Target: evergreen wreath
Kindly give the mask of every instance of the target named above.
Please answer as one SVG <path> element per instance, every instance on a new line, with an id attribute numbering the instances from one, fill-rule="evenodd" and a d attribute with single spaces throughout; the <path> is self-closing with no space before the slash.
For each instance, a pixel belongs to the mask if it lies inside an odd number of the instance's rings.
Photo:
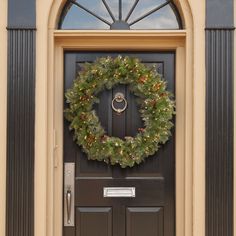
<path id="1" fill-rule="evenodd" d="M 82 71 L 78 73 L 78 76 L 71 89 L 67 90 L 65 96 L 69 105 L 65 112 L 65 117 L 70 123 L 70 129 L 74 131 L 74 139 L 87 155 L 88 159 L 103 161 L 112 165 L 119 164 L 122 168 L 131 167 L 142 162 L 146 158 L 152 155 L 159 149 L 159 145 L 166 143 L 171 134 L 171 129 L 173 125 L 172 120 L 175 105 L 172 99 L 173 95 L 166 90 L 166 83 L 156 71 L 154 67 L 150 68 L 142 63 L 136 58 L 118 56 L 115 58 L 107 57 L 99 58 L 93 63 L 86 63 Z M 117 137 L 111 137 L 107 135 L 99 120 L 93 108 L 94 103 L 99 103 L 97 96 L 102 90 L 109 89 L 119 84 L 128 84 L 132 93 L 138 97 L 139 111 L 144 124 L 144 128 L 139 128 L 137 135 L 134 137 L 125 137 L 123 140 Z"/>

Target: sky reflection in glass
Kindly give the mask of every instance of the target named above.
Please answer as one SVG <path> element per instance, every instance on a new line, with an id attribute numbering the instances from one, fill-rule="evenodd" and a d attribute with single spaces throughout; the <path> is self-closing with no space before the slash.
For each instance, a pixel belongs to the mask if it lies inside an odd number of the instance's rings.
<path id="1" fill-rule="evenodd" d="M 167 0 L 122 0 L 124 1 L 114 0 L 69 0 L 71 4 L 66 7 L 63 12 L 64 18 L 61 18 L 59 29 L 86 29 L 91 30 L 100 29 L 109 30 L 114 22 L 119 22 L 119 16 L 122 17 L 122 23 L 126 24 L 128 28 L 133 29 L 180 29 L 181 27 L 179 23 L 178 15 L 172 8 Z M 158 10 L 136 22 L 136 20 L 155 9 L 160 6 L 162 6 Z M 128 15 L 133 6 L 135 6 L 133 10 L 131 15 L 127 18 L 127 14 Z M 119 29 L 120 24 L 116 24 L 115 28 L 112 29 Z M 122 5 L 122 8 L 118 7 Z M 123 11 L 119 11 L 120 8 Z M 81 6 L 84 8 L 83 10 Z"/>
<path id="2" fill-rule="evenodd" d="M 175 15 L 172 9 L 169 5 L 168 5 L 163 8 L 147 17 L 142 20 L 131 26 L 131 29 L 179 29 L 179 25 Z M 132 17 L 130 20 L 131 21 Z"/>

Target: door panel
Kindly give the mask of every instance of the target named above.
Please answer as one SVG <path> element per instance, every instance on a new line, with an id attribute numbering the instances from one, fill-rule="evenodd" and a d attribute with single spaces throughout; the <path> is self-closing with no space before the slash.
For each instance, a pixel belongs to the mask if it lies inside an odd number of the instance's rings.
<path id="1" fill-rule="evenodd" d="M 101 231 L 102 235 L 123 236 L 153 236 L 174 236 L 175 231 L 175 133 L 172 129 L 172 136 L 168 142 L 160 148 L 158 152 L 151 157 L 147 158 L 145 162 L 132 168 L 121 169 L 119 166 L 110 166 L 105 163 L 94 161 L 88 161 L 85 154 L 81 150 L 79 146 L 74 143 L 73 138 L 73 132 L 68 130 L 69 123 L 64 119 L 64 162 L 74 162 L 76 166 L 75 181 L 75 187 L 76 227 L 64 227 L 64 236 L 88 236 L 92 235 L 97 236 Z M 104 91 L 99 94 L 100 102 L 94 107 L 100 120 L 108 135 L 115 136 L 122 138 L 126 136 L 135 136 L 139 128 L 144 127 L 140 118 L 134 95 L 130 93 L 128 86 L 122 85 L 118 85 L 112 89 Z M 64 87 L 65 91 L 71 87 L 78 71 L 79 71 L 85 62 L 93 62 L 97 57 L 108 56 L 127 55 L 133 57 L 138 57 L 144 63 L 150 65 L 155 64 L 159 73 L 163 75 L 168 82 L 168 90 L 174 93 L 175 89 L 175 78 L 174 74 L 175 62 L 175 55 L 173 52 L 163 53 L 150 53 L 88 52 L 65 52 L 65 80 Z M 136 190 L 136 197 L 132 198 L 107 198 L 103 197 L 103 187 L 134 187 Z M 111 109 L 111 102 L 116 92 L 123 92 L 128 102 L 128 107 L 126 111 L 119 116 Z M 100 224 L 102 229 L 95 229 Z M 142 231 L 142 227 L 147 230 Z"/>
<path id="2" fill-rule="evenodd" d="M 126 228 L 127 236 L 164 236 L 163 223 L 163 208 L 158 207 L 148 208 L 143 208 L 139 207 L 141 208 L 127 208 L 126 213 Z"/>
<path id="3" fill-rule="evenodd" d="M 109 208 L 87 208 L 83 207 L 85 208 L 77 208 L 76 213 L 76 236 L 106 236 L 112 236 L 112 209 L 108 207 Z"/>

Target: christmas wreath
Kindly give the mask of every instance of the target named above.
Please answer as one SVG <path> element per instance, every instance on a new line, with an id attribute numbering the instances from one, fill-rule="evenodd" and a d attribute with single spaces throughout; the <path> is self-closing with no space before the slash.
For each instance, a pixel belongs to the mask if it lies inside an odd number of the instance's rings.
<path id="1" fill-rule="evenodd" d="M 143 64 L 136 58 L 118 56 L 115 58 L 107 57 L 98 59 L 93 63 L 87 63 L 79 73 L 71 89 L 67 90 L 65 95 L 69 107 L 65 111 L 65 117 L 70 123 L 70 129 L 74 131 L 74 138 L 78 145 L 82 146 L 83 151 L 87 154 L 88 159 L 103 161 L 112 165 L 119 164 L 122 168 L 131 167 L 142 162 L 146 158 L 154 154 L 158 149 L 160 144 L 164 144 L 170 137 L 173 124 L 171 121 L 174 113 L 174 102 L 172 99 L 172 94 L 166 90 L 166 83 L 157 72 L 155 68 L 151 68 Z M 140 128 L 139 131 L 135 137 L 126 137 L 123 139 L 108 136 L 103 128 L 93 107 L 94 104 L 99 102 L 97 96 L 102 90 L 109 89 L 119 84 L 125 84 L 129 85 L 131 92 L 137 96 L 139 104 L 139 111 L 144 124 L 144 128 Z"/>

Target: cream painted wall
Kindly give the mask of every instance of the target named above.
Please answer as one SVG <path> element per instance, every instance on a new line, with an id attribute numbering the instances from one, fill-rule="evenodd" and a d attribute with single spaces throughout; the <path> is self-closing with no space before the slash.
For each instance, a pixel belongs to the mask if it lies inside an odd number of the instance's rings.
<path id="1" fill-rule="evenodd" d="M 188 0 L 192 11 L 193 19 L 194 36 L 193 53 L 194 57 L 193 86 L 194 99 L 193 104 L 193 128 L 194 132 L 193 141 L 193 228 L 194 236 L 205 236 L 205 73 L 205 7 L 205 0 Z"/>
<path id="2" fill-rule="evenodd" d="M 186 179 L 186 185 L 191 186 L 193 190 L 192 195 L 193 202 L 188 202 L 191 208 L 193 203 L 193 236 L 205 236 L 205 212 L 204 208 L 205 192 L 205 147 L 204 149 L 205 141 L 205 70 L 205 33 L 204 29 L 205 25 L 205 1 L 201 0 L 197 1 L 193 0 L 189 0 L 188 4 L 186 0 L 179 0 L 179 4 L 183 7 L 182 11 L 186 13 L 191 9 L 192 11 L 194 28 L 193 35 L 193 39 L 188 37 L 188 40 L 195 43 L 188 43 L 189 47 L 194 47 L 186 49 L 189 52 L 193 50 L 193 62 L 188 62 L 193 64 L 194 71 L 186 76 L 193 78 L 193 85 L 194 101 L 186 101 L 194 104 L 192 114 L 194 120 L 198 121 L 192 128 L 190 125 L 189 129 L 193 129 L 194 133 L 193 140 L 193 159 L 190 158 L 194 167 L 193 175 L 193 179 Z M 36 204 L 41 203 L 36 207 L 35 216 L 35 236 L 45 236 L 47 231 L 51 236 L 53 233 L 53 227 L 47 228 L 47 223 L 52 224 L 54 222 L 47 222 L 47 208 L 53 208 L 53 203 L 47 203 L 47 188 L 41 186 L 47 186 L 47 179 L 52 177 L 47 175 L 48 162 L 47 157 L 47 153 L 48 145 L 46 140 L 48 127 L 50 127 L 54 124 L 47 123 L 47 112 L 54 112 L 48 110 L 48 102 L 52 99 L 47 97 L 48 85 L 51 82 L 47 80 L 48 76 L 48 66 L 53 66 L 46 63 L 48 55 L 48 48 L 44 46 L 48 39 L 48 17 L 51 11 L 52 1 L 46 0 L 37 0 L 37 17 L 40 16 L 40 20 L 37 20 L 37 44 L 36 87 L 36 96 L 40 101 L 36 99 L 36 142 L 43 145 L 36 145 L 36 156 L 35 165 L 37 166 L 35 176 L 35 200 Z M 54 4 L 60 6 L 61 0 L 55 0 Z M 192 224 L 192 219 L 186 219 L 186 224 Z M 53 31 L 54 25 L 50 25 L 49 29 Z M 52 45 L 52 42 L 48 42 L 48 45 Z M 56 15 L 55 11 L 50 14 Z M 54 6 L 53 10 L 58 8 Z M 187 28 L 192 25 L 186 25 Z"/>
<path id="3" fill-rule="evenodd" d="M 193 87 L 194 95 L 194 107 L 193 114 L 194 120 L 197 120 L 193 128 L 195 132 L 193 137 L 194 143 L 194 152 L 193 165 L 194 167 L 193 180 L 185 180 L 192 181 L 194 190 L 193 194 L 194 208 L 194 236 L 204 236 L 204 197 L 205 199 L 204 191 L 195 191 L 203 188 L 204 184 L 205 154 L 204 146 L 205 142 L 205 138 L 204 134 L 205 130 L 204 116 L 205 110 L 205 45 L 205 33 L 204 29 L 205 23 L 205 0 L 189 0 L 189 5 L 192 11 L 194 27 L 194 43 L 193 47 L 194 53 L 194 60 L 193 64 L 195 69 L 193 73 L 194 81 Z M 47 55 L 48 51 L 45 47 L 45 43 L 48 39 L 48 17 L 52 4 L 52 0 L 37 0 L 37 16 L 42 16 L 37 23 L 37 51 L 36 88 L 37 97 L 40 97 L 41 101 L 36 107 L 36 122 L 40 124 L 40 128 L 36 128 L 36 142 L 45 143 L 41 146 L 36 146 L 36 159 L 35 164 L 40 172 L 36 172 L 35 185 L 35 201 L 40 202 L 40 206 L 35 214 L 36 227 L 35 228 L 36 236 L 42 236 L 46 235 L 46 224 L 47 218 L 46 211 L 47 207 L 53 207 L 46 204 L 46 188 L 37 188 L 37 186 L 47 186 L 47 144 L 44 138 L 47 134 L 47 127 L 51 124 L 47 124 L 47 82 L 48 64 L 44 63 L 47 59 Z M 0 129 L 1 133 L 0 138 L 0 219 L 0 235 L 5 235 L 5 201 L 6 151 L 6 110 L 7 88 L 7 33 L 6 29 L 7 23 L 7 0 L 0 0 L 0 72 L 1 76 L 0 83 L 0 98 L 1 102 L 0 111 Z M 235 175 L 235 198 L 236 196 L 236 173 Z M 235 117 L 236 115 L 236 98 L 235 100 Z M 182 11 L 190 11 L 187 7 Z M 54 1 L 60 4 L 60 0 Z M 236 3 L 235 5 L 235 14 L 236 12 Z M 236 203 L 235 205 L 235 214 L 236 212 Z M 236 226 L 235 228 L 235 236 L 236 236 Z M 179 0 L 180 3 L 185 1 Z M 235 61 L 235 69 L 236 67 L 236 59 Z M 236 90 L 236 82 L 235 84 L 235 92 Z M 236 216 L 235 218 L 235 226 L 236 224 Z"/>
<path id="4" fill-rule="evenodd" d="M 5 235 L 5 205 L 6 193 L 6 128 L 7 100 L 7 32 L 6 28 L 7 24 L 7 0 L 1 0 L 0 3 L 0 76 L 1 74 L 0 81 L 0 99 L 1 103 L 0 110 L 0 235 Z"/>

